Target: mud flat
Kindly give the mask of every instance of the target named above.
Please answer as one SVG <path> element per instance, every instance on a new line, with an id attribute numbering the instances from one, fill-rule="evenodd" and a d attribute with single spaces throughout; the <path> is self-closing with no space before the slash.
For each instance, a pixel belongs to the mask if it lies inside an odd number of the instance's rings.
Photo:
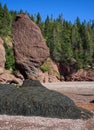
<path id="1" fill-rule="evenodd" d="M 60 91 L 61 93 L 61 91 L 69 93 L 84 94 L 82 93 L 87 94 L 93 94 L 94 96 L 94 82 L 59 82 L 55 83 L 44 83 L 43 85 L 49 89 L 56 90 L 56 91 Z"/>
<path id="2" fill-rule="evenodd" d="M 90 103 L 90 101 L 94 100 L 94 82 L 60 82 L 56 83 L 48 83 L 42 84 L 49 89 L 57 91 L 66 95 L 72 99 L 76 104 L 78 107 L 81 107 L 91 111 L 94 112 L 94 103 Z"/>

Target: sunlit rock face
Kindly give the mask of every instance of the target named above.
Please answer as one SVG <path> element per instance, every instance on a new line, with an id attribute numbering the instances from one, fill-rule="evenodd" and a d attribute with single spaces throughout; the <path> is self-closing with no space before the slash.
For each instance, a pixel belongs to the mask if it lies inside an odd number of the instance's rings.
<path id="1" fill-rule="evenodd" d="M 39 28 L 29 17 L 30 16 L 23 14 L 21 14 L 17 16 L 13 25 L 13 40 L 14 52 L 16 64 L 17 69 L 18 68 L 25 78 L 36 78 L 38 76 L 37 71 L 38 69 L 49 56 L 50 55 L 49 50 L 47 46 Z"/>
<path id="2" fill-rule="evenodd" d="M 3 41 L 0 37 L 0 74 L 2 74 L 4 70 L 6 58 L 5 60 L 5 50 L 3 45 Z"/>

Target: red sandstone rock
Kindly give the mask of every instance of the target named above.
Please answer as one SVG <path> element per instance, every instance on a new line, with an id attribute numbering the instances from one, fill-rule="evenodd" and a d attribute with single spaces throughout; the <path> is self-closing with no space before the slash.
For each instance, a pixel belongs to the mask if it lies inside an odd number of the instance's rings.
<path id="1" fill-rule="evenodd" d="M 94 81 L 94 70 L 93 69 L 88 71 L 81 69 L 71 75 L 70 78 L 71 81 Z"/>
<path id="2" fill-rule="evenodd" d="M 49 55 L 49 51 L 48 47 L 47 47 L 40 30 L 38 26 L 32 21 L 31 20 L 28 16 L 29 15 L 21 14 L 18 16 L 17 16 L 13 26 L 13 43 L 15 55 L 16 65 L 17 69 L 18 68 L 25 78 L 37 78 L 37 75 L 38 77 L 37 71 L 40 65 L 42 65 L 43 62 L 48 58 L 50 54 Z"/>
<path id="3" fill-rule="evenodd" d="M 0 74 L 2 74 L 4 70 L 5 62 L 5 50 L 3 45 L 3 41 L 0 37 Z"/>
<path id="4" fill-rule="evenodd" d="M 65 76 L 69 75 L 71 72 L 71 70 L 69 66 L 65 64 L 61 63 L 60 63 L 58 67 L 59 68 L 59 72 Z"/>
<path id="5" fill-rule="evenodd" d="M 22 84 L 24 79 L 15 77 L 13 74 L 12 75 L 10 70 L 4 70 L 3 74 L 0 75 L 0 83 L 1 83 L 5 84 L 3 83 L 7 84 L 5 83 L 12 84 L 12 83 L 15 84 L 20 84 L 21 85 Z"/>
<path id="6" fill-rule="evenodd" d="M 50 58 L 49 57 L 46 61 L 46 64 L 50 65 L 49 66 L 49 70 L 48 71 L 43 73 L 40 69 L 38 72 L 39 75 L 38 80 L 41 82 L 45 82 L 43 83 L 48 82 L 57 82 L 64 81 L 64 77 L 62 77 L 64 76 L 60 77 L 58 66 L 57 63 L 56 63 Z"/>

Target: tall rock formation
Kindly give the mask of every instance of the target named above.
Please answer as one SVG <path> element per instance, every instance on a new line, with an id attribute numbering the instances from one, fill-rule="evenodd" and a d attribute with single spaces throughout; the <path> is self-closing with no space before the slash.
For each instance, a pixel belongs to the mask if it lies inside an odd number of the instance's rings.
<path id="1" fill-rule="evenodd" d="M 3 41 L 0 37 L 0 74 L 2 74 L 4 69 L 6 59 L 5 61 L 5 50 L 3 45 Z"/>
<path id="2" fill-rule="evenodd" d="M 39 67 L 49 56 L 50 55 L 48 47 L 47 47 L 40 30 L 38 26 L 27 16 L 29 15 L 21 14 L 17 16 L 13 25 L 13 42 L 15 58 L 16 63 L 16 67 L 18 68 L 25 78 L 37 78 L 38 74 L 37 75 L 37 71 Z"/>

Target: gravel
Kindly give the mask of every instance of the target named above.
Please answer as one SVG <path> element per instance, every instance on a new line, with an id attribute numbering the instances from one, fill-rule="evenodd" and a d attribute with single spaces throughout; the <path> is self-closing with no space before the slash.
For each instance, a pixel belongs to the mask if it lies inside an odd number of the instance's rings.
<path id="1" fill-rule="evenodd" d="M 65 119 L 59 119 L 55 118 L 53 119 L 49 118 L 37 117 L 30 117 L 16 116 L 12 116 L 0 115 L 0 130 L 94 130 L 94 121 L 93 117 L 92 119 L 85 120 L 77 119 L 79 120 Z"/>

